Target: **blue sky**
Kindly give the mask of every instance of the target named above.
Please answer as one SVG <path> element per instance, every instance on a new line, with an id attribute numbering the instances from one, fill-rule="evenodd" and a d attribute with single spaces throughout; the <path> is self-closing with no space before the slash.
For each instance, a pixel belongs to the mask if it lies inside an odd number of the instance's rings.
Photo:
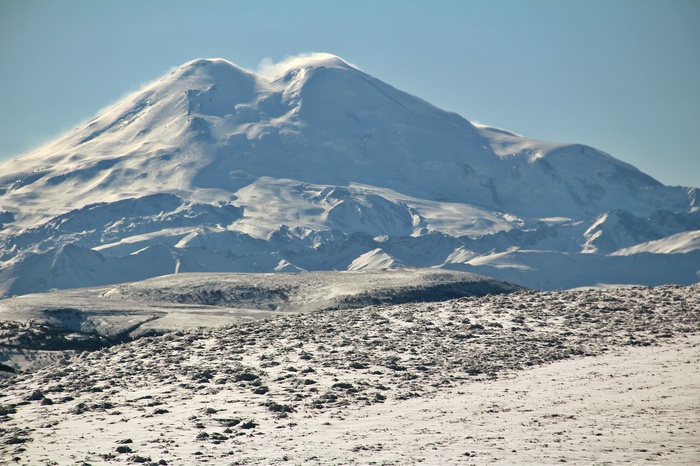
<path id="1" fill-rule="evenodd" d="M 408 0 L 298 1 L 62 0 L 1 0 L 0 9 L 0 161 L 15 157 L 69 130 L 142 85 L 166 73 L 170 68 L 199 57 L 221 57 L 254 71 L 263 59 L 280 60 L 299 53 L 324 52 L 336 54 L 385 82 L 474 121 L 504 128 L 540 140 L 589 144 L 641 169 L 665 184 L 700 187 L 700 0 L 518 0 L 426 1 Z"/>

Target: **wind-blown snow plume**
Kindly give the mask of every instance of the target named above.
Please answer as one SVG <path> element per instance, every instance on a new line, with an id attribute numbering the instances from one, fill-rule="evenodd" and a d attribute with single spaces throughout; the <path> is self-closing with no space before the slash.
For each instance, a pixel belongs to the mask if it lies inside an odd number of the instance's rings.
<path id="1" fill-rule="evenodd" d="M 318 66 L 331 65 L 341 62 L 353 68 L 360 69 L 355 65 L 350 63 L 332 54 L 320 52 L 310 52 L 286 57 L 278 62 L 273 61 L 270 57 L 263 58 L 254 73 L 269 79 L 273 79 L 285 75 L 288 71 L 305 66 Z"/>

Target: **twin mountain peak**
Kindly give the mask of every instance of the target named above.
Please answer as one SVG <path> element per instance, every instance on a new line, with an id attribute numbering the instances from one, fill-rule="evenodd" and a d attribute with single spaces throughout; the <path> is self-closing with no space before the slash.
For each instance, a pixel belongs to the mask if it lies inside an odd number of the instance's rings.
<path id="1" fill-rule="evenodd" d="M 334 55 L 316 54 L 269 66 L 263 77 L 221 59 L 198 59 L 185 64 L 70 133 L 0 167 L 0 273 L 16 284 L 18 269 L 40 256 L 53 257 L 68 244 L 122 263 L 97 282 L 131 279 L 129 260 L 157 246 L 171 256 L 165 271 L 202 270 L 274 271 L 283 263 L 297 270 L 351 269 L 354 262 L 461 268 L 480 271 L 523 270 L 522 258 L 511 258 L 486 270 L 484 261 L 520 251 L 610 256 L 620 249 L 700 229 L 697 189 L 665 186 L 630 165 L 587 145 L 540 142 L 504 130 L 477 125 L 384 83 Z M 36 290 L 57 284 L 55 278 L 47 277 L 21 289 Z M 549 278 L 547 288 L 571 284 Z M 71 284 L 94 284 L 95 280 L 75 278 Z M 277 244 L 281 236 L 289 237 L 286 244 Z M 383 260 L 371 261 L 372 254 L 380 254 Z"/>

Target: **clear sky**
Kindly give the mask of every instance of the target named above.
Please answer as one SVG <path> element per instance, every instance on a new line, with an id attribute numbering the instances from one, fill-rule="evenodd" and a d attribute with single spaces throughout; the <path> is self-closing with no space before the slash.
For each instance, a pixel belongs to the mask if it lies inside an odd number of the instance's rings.
<path id="1" fill-rule="evenodd" d="M 665 184 L 700 187 L 700 0 L 428 0 L 323 0 L 189 1 L 175 0 L 0 0 L 0 161 L 15 157 L 69 130 L 133 90 L 196 57 L 222 57 L 254 71 L 265 58 L 275 61 L 304 52 L 334 53 L 385 82 L 473 121 L 500 127 L 540 140 L 589 144 L 641 169 Z"/>

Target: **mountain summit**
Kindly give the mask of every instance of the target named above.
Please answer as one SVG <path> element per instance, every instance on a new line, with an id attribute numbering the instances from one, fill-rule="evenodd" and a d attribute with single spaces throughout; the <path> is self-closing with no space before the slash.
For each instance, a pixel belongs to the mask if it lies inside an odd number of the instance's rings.
<path id="1" fill-rule="evenodd" d="M 331 54 L 315 54 L 290 60 L 260 76 L 222 59 L 200 59 L 188 62 L 70 133 L 33 152 L 0 166 L 0 293 L 15 294 L 51 288 L 89 285 L 136 279 L 181 271 L 272 271 L 346 269 L 355 264 L 438 266 L 481 272 L 540 288 L 587 285 L 602 282 L 647 284 L 697 281 L 692 264 L 697 250 L 659 254 L 645 251 L 642 244 L 700 229 L 700 201 L 694 188 L 669 187 L 603 152 L 584 145 L 545 143 L 496 128 L 479 126 L 396 89 Z M 649 260 L 649 273 L 627 271 L 631 258 Z M 658 261 L 668 262 L 672 275 L 659 271 Z"/>

